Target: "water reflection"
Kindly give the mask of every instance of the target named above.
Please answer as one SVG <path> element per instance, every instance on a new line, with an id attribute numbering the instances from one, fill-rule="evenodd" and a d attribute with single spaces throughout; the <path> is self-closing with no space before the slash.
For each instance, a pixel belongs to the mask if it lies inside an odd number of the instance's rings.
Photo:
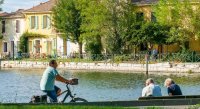
<path id="1" fill-rule="evenodd" d="M 136 99 L 141 95 L 141 91 L 144 86 L 144 83 L 147 78 L 144 74 L 124 73 L 101 72 L 87 72 L 71 71 L 59 70 L 63 76 L 67 78 L 74 77 L 79 78 L 79 85 L 71 87 L 74 93 L 77 93 L 77 96 L 82 97 L 89 101 L 93 101 L 124 100 L 132 100 Z M 34 70 L 27 69 L 25 70 L 15 69 L 17 70 L 1 70 L 0 73 L 0 102 L 29 102 L 32 95 L 38 95 L 42 94 L 39 88 L 39 83 L 44 69 Z M 154 78 L 156 83 L 160 85 L 162 90 L 163 95 L 167 95 L 166 89 L 163 85 L 164 80 L 168 77 L 170 77 L 174 79 L 176 83 L 180 85 L 184 95 L 191 95 L 200 94 L 200 89 L 199 82 L 200 76 L 193 77 L 177 76 L 167 76 L 149 75 L 149 77 Z M 55 83 L 63 90 L 65 89 L 65 85 L 61 83 L 57 82 Z"/>

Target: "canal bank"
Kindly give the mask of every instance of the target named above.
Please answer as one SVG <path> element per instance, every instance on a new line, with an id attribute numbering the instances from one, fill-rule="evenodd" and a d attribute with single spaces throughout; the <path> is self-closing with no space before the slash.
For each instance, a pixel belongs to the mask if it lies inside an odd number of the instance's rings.
<path id="1" fill-rule="evenodd" d="M 72 62 L 59 62 L 59 67 L 57 67 L 61 69 L 76 70 L 95 70 L 100 71 L 98 70 L 105 71 L 116 71 L 137 72 L 146 72 L 147 68 L 147 65 L 145 64 L 126 63 L 96 63 Z M 195 73 L 200 73 L 200 63 L 172 63 L 166 62 L 164 63 L 160 63 L 148 64 L 148 72 L 156 72 L 173 73 L 186 73 L 190 74 Z M 1 61 L 1 68 L 45 68 L 48 66 L 48 62 L 42 62 L 24 61 Z"/>

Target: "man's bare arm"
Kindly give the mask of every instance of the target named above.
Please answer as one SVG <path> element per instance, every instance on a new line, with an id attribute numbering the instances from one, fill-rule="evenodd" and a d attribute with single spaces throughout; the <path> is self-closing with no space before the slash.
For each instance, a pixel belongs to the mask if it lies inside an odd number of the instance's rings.
<path id="1" fill-rule="evenodd" d="M 56 78 L 56 80 L 61 82 L 71 84 L 73 82 L 70 80 L 68 80 L 59 75 L 57 75 Z"/>

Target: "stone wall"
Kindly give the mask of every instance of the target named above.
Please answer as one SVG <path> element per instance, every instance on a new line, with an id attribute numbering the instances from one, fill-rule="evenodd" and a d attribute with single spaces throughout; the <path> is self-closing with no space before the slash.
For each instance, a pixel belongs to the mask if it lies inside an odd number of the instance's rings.
<path id="1" fill-rule="evenodd" d="M 126 63 L 118 63 L 120 64 L 112 63 L 86 63 L 64 62 L 66 63 L 60 62 L 58 68 L 74 70 L 93 70 L 112 71 L 125 71 L 142 72 L 146 72 L 146 64 L 142 64 Z M 170 63 L 166 62 L 168 63 L 161 63 L 149 64 L 148 67 L 149 72 L 174 72 L 176 73 L 185 72 L 189 73 L 200 72 L 200 63 Z M 1 61 L 1 68 L 45 68 L 48 66 L 48 62 L 40 62 L 22 61 Z"/>

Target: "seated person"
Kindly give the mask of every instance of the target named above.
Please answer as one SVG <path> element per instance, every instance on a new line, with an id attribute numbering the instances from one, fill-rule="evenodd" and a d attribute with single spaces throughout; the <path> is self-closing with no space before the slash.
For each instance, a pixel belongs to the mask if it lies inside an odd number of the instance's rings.
<path id="1" fill-rule="evenodd" d="M 182 92 L 179 86 L 180 85 L 175 84 L 175 83 L 171 78 L 167 78 L 165 81 L 165 83 L 164 83 L 167 88 L 168 94 L 169 96 L 178 95 L 182 95 Z"/>
<path id="2" fill-rule="evenodd" d="M 162 96 L 161 89 L 158 85 L 155 85 L 153 80 L 154 79 L 150 78 L 146 80 L 146 87 L 143 88 L 142 93 L 142 97 L 152 96 L 159 97 L 157 96 Z"/>

